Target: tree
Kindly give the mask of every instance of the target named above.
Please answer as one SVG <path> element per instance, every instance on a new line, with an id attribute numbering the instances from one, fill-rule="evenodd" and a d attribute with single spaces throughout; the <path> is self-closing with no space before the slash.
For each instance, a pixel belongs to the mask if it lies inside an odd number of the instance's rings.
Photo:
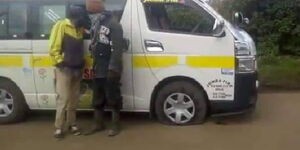
<path id="1" fill-rule="evenodd" d="M 242 12 L 248 17 L 249 17 L 251 21 L 250 25 L 246 26 L 245 28 L 254 38 L 257 43 L 258 49 L 259 54 L 264 55 L 287 55 L 300 56 L 300 0 L 226 0 L 220 1 L 220 0 L 214 3 L 218 10 L 230 21 L 233 13 L 237 11 Z"/>

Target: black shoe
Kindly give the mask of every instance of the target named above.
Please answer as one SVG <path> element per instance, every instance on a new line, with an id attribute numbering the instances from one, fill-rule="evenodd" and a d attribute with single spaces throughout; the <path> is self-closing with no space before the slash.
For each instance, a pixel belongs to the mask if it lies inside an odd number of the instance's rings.
<path id="1" fill-rule="evenodd" d="M 112 126 L 111 128 L 108 132 L 108 136 L 112 137 L 117 135 L 121 132 L 120 127 L 120 111 L 118 110 L 113 110 L 112 115 Z"/>
<path id="2" fill-rule="evenodd" d="M 89 130 L 84 133 L 84 135 L 88 136 L 89 135 L 95 134 L 95 133 L 103 131 L 105 128 L 103 120 L 104 118 L 104 111 L 102 110 L 97 110 L 97 108 L 94 112 L 94 126 Z"/>
<path id="3" fill-rule="evenodd" d="M 86 136 L 92 135 L 98 132 L 104 131 L 105 129 L 106 128 L 102 125 L 100 126 L 95 126 L 93 127 L 89 130 L 84 133 L 85 137 Z"/>
<path id="4" fill-rule="evenodd" d="M 62 130 L 60 129 L 56 129 L 54 134 L 54 138 L 59 139 L 63 139 L 64 138 L 64 134 Z"/>

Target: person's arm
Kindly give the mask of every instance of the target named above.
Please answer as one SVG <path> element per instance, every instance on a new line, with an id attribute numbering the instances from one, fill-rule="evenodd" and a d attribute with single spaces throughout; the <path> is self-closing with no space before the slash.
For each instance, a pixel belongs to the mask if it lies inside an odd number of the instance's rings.
<path id="1" fill-rule="evenodd" d="M 115 18 L 112 20 L 111 27 L 111 32 L 112 50 L 111 56 L 109 64 L 109 70 L 117 73 L 121 73 L 122 69 L 122 57 L 124 45 L 123 32 L 123 30 L 121 25 Z"/>
<path id="2" fill-rule="evenodd" d="M 63 40 L 64 34 L 64 27 L 62 23 L 61 22 L 57 22 L 52 29 L 49 42 L 49 51 L 50 55 L 54 61 L 54 64 L 57 65 L 62 63 L 63 62 L 62 47 Z"/>

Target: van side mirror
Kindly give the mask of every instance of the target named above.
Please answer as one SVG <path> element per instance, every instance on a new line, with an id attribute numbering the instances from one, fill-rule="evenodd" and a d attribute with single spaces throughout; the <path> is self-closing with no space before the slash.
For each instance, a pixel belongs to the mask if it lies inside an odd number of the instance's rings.
<path id="1" fill-rule="evenodd" d="M 224 31 L 225 24 L 223 20 L 221 20 L 221 21 L 216 19 L 213 29 L 213 36 L 218 37 L 223 37 L 225 34 L 225 29 Z"/>
<path id="2" fill-rule="evenodd" d="M 233 21 L 234 25 L 239 26 L 247 25 L 251 22 L 250 21 L 248 18 L 244 18 L 243 14 L 240 12 L 236 12 L 233 17 Z"/>

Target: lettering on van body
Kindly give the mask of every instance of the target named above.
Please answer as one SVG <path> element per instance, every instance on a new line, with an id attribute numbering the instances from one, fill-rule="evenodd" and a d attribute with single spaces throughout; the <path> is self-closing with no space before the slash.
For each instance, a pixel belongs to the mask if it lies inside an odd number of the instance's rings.
<path id="1" fill-rule="evenodd" d="M 86 68 L 88 69 L 84 69 L 83 75 L 83 79 L 85 79 L 90 80 L 94 78 L 94 73 L 93 69 L 92 69 Z"/>
<path id="2" fill-rule="evenodd" d="M 212 94 L 214 99 L 225 99 L 229 97 L 230 97 L 234 96 L 232 94 L 227 92 L 227 89 L 232 88 L 234 87 L 231 82 L 225 80 L 219 79 L 214 79 L 216 80 L 211 80 L 213 81 L 208 82 L 207 87 L 212 89 L 213 91 L 213 93 Z"/>

